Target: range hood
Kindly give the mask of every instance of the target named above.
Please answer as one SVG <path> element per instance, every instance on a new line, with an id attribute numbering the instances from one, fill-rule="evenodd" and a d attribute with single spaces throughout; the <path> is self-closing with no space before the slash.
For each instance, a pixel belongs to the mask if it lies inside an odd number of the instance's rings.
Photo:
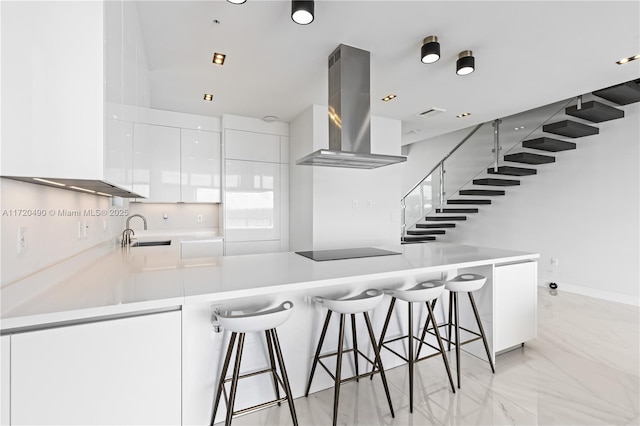
<path id="1" fill-rule="evenodd" d="M 295 164 L 302 165 L 307 165 L 367 169 L 371 169 L 406 161 L 404 156 L 383 155 L 371 153 L 370 114 L 370 53 L 341 43 L 329 57 L 329 149 L 321 149 L 298 160 Z"/>

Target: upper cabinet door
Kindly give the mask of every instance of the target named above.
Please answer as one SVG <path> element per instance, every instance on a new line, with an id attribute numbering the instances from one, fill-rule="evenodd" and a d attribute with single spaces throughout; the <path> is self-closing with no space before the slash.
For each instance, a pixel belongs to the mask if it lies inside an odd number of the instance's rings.
<path id="1" fill-rule="evenodd" d="M 281 140 L 279 135 L 229 129 L 225 129 L 225 158 L 230 159 L 245 160 L 266 162 L 281 163 L 281 158 L 280 148 Z"/>
<path id="2" fill-rule="evenodd" d="M 217 203 L 221 201 L 220 189 L 221 185 L 220 133 L 195 130 L 180 129 L 181 141 L 182 195 L 182 201 L 190 203 L 198 202 Z"/>
<path id="3" fill-rule="evenodd" d="M 135 123 L 134 128 L 133 191 L 147 197 L 144 201 L 151 202 L 179 202 L 181 181 L 180 176 L 180 129 L 171 127 Z"/>

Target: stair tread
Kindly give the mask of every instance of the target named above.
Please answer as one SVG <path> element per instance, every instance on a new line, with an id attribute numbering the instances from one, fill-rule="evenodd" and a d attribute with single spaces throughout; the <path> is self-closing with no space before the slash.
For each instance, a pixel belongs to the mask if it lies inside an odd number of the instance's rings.
<path id="1" fill-rule="evenodd" d="M 436 213 L 478 213 L 480 209 L 474 208 L 445 208 L 441 209 L 436 209 Z"/>
<path id="2" fill-rule="evenodd" d="M 492 200 L 484 199 L 449 199 L 451 200 L 447 200 L 447 204 L 458 205 L 490 205 Z"/>
<path id="3" fill-rule="evenodd" d="M 479 195 L 492 196 L 505 195 L 505 191 L 503 190 L 495 190 L 475 189 L 471 189 L 469 190 L 460 190 L 459 193 L 461 195 Z"/>
<path id="4" fill-rule="evenodd" d="M 454 223 L 444 223 L 438 222 L 440 223 L 419 223 L 414 226 L 417 228 L 427 229 L 444 228 L 455 228 L 456 224 Z"/>
<path id="5" fill-rule="evenodd" d="M 426 216 L 425 219 L 427 221 L 464 221 L 468 218 L 465 216 Z"/>
<path id="6" fill-rule="evenodd" d="M 566 141 L 545 137 L 539 138 L 525 141 L 522 143 L 523 147 L 528 148 L 540 150 L 550 152 L 556 152 L 576 149 L 576 143 Z"/>
<path id="7" fill-rule="evenodd" d="M 418 229 L 414 230 L 408 230 L 405 234 L 415 236 L 420 235 L 442 235 L 446 233 L 446 231 L 442 229 Z"/>
<path id="8" fill-rule="evenodd" d="M 581 109 L 578 109 L 576 105 L 565 108 L 565 113 L 569 115 L 593 122 L 598 123 L 621 118 L 625 115 L 623 110 L 605 104 L 597 101 L 590 101 L 582 103 Z"/>
<path id="9" fill-rule="evenodd" d="M 425 236 L 421 237 L 411 236 L 405 236 L 402 242 L 400 243 L 405 244 L 415 244 L 423 242 L 436 241 L 436 237 L 432 236 Z"/>
<path id="10" fill-rule="evenodd" d="M 543 126 L 543 132 L 551 133 L 573 138 L 577 138 L 587 136 L 594 135 L 599 133 L 599 128 L 571 120 L 563 120 L 558 122 L 547 124 Z"/>
<path id="11" fill-rule="evenodd" d="M 474 185 L 479 185 L 500 186 L 516 186 L 521 184 L 519 180 L 510 179 L 488 178 L 482 178 L 480 179 L 474 179 L 473 182 Z"/>
<path id="12" fill-rule="evenodd" d="M 638 80 L 628 82 L 619 84 L 592 92 L 595 95 L 599 97 L 616 103 L 620 105 L 626 105 L 640 101 L 640 85 L 638 84 Z"/>
<path id="13" fill-rule="evenodd" d="M 508 161 L 521 163 L 528 164 L 544 164 L 551 163 L 555 162 L 555 157 L 526 152 L 521 152 L 519 153 L 509 154 L 504 157 L 504 161 Z"/>
<path id="14" fill-rule="evenodd" d="M 499 166 L 497 173 L 492 167 L 487 169 L 487 173 L 492 174 L 500 175 L 517 176 L 526 176 L 538 174 L 536 169 L 526 168 L 511 166 Z"/>

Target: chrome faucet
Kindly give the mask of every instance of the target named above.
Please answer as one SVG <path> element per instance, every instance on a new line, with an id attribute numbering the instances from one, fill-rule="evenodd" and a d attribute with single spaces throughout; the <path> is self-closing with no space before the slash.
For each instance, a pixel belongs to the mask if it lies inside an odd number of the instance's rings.
<path id="1" fill-rule="evenodd" d="M 126 221 L 126 229 L 130 229 L 130 220 L 135 217 L 140 217 L 143 221 L 144 226 L 144 230 L 147 230 L 147 221 L 145 217 L 140 214 L 135 214 L 130 216 L 129 216 Z"/>
<path id="2" fill-rule="evenodd" d="M 147 230 L 147 222 L 145 217 L 140 214 L 135 214 L 128 217 L 126 221 L 126 227 L 122 234 L 121 245 L 123 247 L 129 246 L 131 243 L 131 236 L 136 234 L 130 227 L 130 220 L 135 217 L 139 217 L 143 220 L 144 230 Z"/>
<path id="3" fill-rule="evenodd" d="M 133 230 L 134 229 L 126 228 L 123 232 L 121 241 L 121 245 L 122 247 L 126 247 L 130 245 L 131 241 L 131 236 L 136 234 Z"/>

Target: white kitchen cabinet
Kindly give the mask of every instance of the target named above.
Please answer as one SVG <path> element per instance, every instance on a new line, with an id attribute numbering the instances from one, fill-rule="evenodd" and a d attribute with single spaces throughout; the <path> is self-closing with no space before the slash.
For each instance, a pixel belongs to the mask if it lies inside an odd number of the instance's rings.
<path id="1" fill-rule="evenodd" d="M 281 182 L 280 174 L 282 165 L 275 163 L 235 160 L 225 160 L 225 196 L 224 200 L 225 220 L 225 242 L 279 240 L 281 229 L 281 206 L 280 202 L 281 192 L 280 188 Z"/>
<path id="2" fill-rule="evenodd" d="M 180 242 L 181 246 L 181 259 L 211 257 L 222 256 L 224 249 L 223 239 L 219 238 L 214 239 L 192 240 L 184 240 Z"/>
<path id="3" fill-rule="evenodd" d="M 106 130 L 107 146 L 105 150 L 105 180 L 130 191 L 133 191 L 133 141 L 134 127 L 133 123 L 119 120 L 106 119 Z"/>
<path id="4" fill-rule="evenodd" d="M 6 425 L 10 425 L 10 385 L 11 381 L 10 366 L 10 335 L 0 336 L 0 418 L 0 425 L 4 426 Z"/>
<path id="5" fill-rule="evenodd" d="M 277 163 L 281 161 L 280 146 L 281 140 L 281 135 L 231 129 L 225 129 L 225 135 L 226 149 L 225 158 L 230 159 L 238 159 L 265 162 L 273 162 Z"/>
<path id="6" fill-rule="evenodd" d="M 199 202 L 217 203 L 221 201 L 220 191 L 221 171 L 220 138 L 219 133 L 187 129 L 180 129 L 181 169 L 181 201 L 190 203 Z"/>
<path id="7" fill-rule="evenodd" d="M 495 353 L 531 340 L 537 338 L 537 262 L 526 262 L 514 264 L 499 265 L 494 268 L 494 338 L 493 346 Z"/>
<path id="8" fill-rule="evenodd" d="M 127 20 L 129 12 L 135 10 L 119 1 L 99 2 L 2 2 L 1 24 L 2 38 L 2 160 L 0 172 L 3 176 L 77 179 L 107 182 L 130 190 L 131 162 L 122 154 L 120 137 L 126 133 L 121 124 L 106 122 L 106 102 L 111 103 L 109 120 L 116 120 L 124 98 L 127 72 L 124 68 L 123 33 L 126 21 L 131 31 L 138 31 L 137 16 Z M 103 192 L 109 186 L 103 185 Z"/>
<path id="9" fill-rule="evenodd" d="M 112 425 L 181 424 L 181 311 L 162 313 L 17 334 L 11 335 L 11 424 L 45 424 L 84 425 L 107 424 Z"/>
<path id="10" fill-rule="evenodd" d="M 180 164 L 180 129 L 172 127 L 135 123 L 134 126 L 133 185 L 134 192 L 148 198 L 143 201 L 154 202 L 179 202 L 181 187 Z"/>

